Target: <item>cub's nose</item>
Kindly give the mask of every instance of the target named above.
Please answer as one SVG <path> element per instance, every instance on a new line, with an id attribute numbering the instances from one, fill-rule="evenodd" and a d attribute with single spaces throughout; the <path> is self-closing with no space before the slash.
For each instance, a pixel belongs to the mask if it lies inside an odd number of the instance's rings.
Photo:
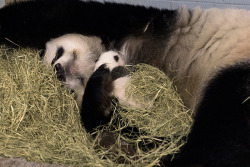
<path id="1" fill-rule="evenodd" d="M 55 64 L 54 69 L 56 71 L 57 77 L 58 80 L 63 82 L 67 82 L 66 81 L 65 71 L 63 67 L 60 63 L 56 63 L 58 64 Z"/>

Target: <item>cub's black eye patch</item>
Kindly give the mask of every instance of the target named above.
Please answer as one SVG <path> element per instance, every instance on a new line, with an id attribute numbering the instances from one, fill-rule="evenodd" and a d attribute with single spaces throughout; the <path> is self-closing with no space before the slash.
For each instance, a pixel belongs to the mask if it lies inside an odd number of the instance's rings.
<path id="1" fill-rule="evenodd" d="M 64 50 L 63 47 L 59 47 L 57 50 L 55 57 L 52 61 L 51 63 L 52 67 L 56 61 L 64 54 Z"/>
<path id="2" fill-rule="evenodd" d="M 118 62 L 119 60 L 119 58 L 117 54 L 116 56 L 114 56 L 115 61 Z"/>

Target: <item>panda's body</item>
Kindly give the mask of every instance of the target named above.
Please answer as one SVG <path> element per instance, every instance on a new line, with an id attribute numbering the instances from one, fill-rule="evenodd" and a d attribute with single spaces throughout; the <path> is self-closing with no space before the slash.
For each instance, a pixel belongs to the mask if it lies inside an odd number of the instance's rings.
<path id="1" fill-rule="evenodd" d="M 91 35 L 100 37 L 106 50 L 113 49 L 118 50 L 126 64 L 146 63 L 158 67 L 172 78 L 186 106 L 194 110 L 193 116 L 195 121 L 187 143 L 171 163 L 167 157 L 163 157 L 162 164 L 172 166 L 196 166 L 219 167 L 228 166 L 250 167 L 250 103 L 248 99 L 250 92 L 250 12 L 245 10 L 231 9 L 213 9 L 203 10 L 199 9 L 189 10 L 182 8 L 172 11 L 108 3 L 84 2 L 76 0 L 39 0 L 32 2 L 27 2 L 0 9 L 0 40 L 7 38 L 23 46 L 40 47 L 43 42 L 67 33 L 79 33 L 83 35 Z M 107 80 L 107 86 L 100 81 L 90 78 L 88 84 L 91 88 L 86 88 L 82 104 L 83 122 L 89 131 L 102 123 L 108 122 L 111 116 L 109 109 L 110 94 L 113 90 L 113 79 Z M 86 110 L 89 101 L 99 104 Z M 97 70 L 102 69 L 99 74 L 105 70 L 104 66 L 100 66 Z M 103 108 L 94 108 L 102 105 Z M 37 18 L 42 19 L 37 22 Z M 19 27 L 17 31 L 14 27 Z M 97 83 L 96 85 L 90 83 Z"/>
<path id="2" fill-rule="evenodd" d="M 216 9 L 202 10 L 198 8 L 192 11 L 189 11 L 185 8 L 181 8 L 177 11 L 179 17 L 173 25 L 169 25 L 172 27 L 170 32 L 167 33 L 171 35 L 166 39 L 161 39 L 163 36 L 153 36 L 149 33 L 149 39 L 146 34 L 141 37 L 127 37 L 121 48 L 121 53 L 125 54 L 125 59 L 127 64 L 135 62 L 146 63 L 158 67 L 174 80 L 180 94 L 185 104 L 189 107 L 195 109 L 202 95 L 201 93 L 207 82 L 216 75 L 218 71 L 231 65 L 244 61 L 249 58 L 248 54 L 250 50 L 248 46 L 249 45 L 250 25 L 249 19 L 250 15 L 250 11 L 231 9 Z M 145 32 L 150 31 L 149 28 Z M 241 52 L 243 48 L 245 52 Z M 153 49 L 155 53 L 151 53 Z"/>

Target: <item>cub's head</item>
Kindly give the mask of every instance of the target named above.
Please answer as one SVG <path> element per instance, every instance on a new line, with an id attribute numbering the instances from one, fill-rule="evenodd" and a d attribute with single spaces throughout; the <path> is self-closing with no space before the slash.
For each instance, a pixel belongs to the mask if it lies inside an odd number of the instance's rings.
<path id="1" fill-rule="evenodd" d="M 111 71 L 116 67 L 120 66 L 124 66 L 125 65 L 125 61 L 124 60 L 117 52 L 113 51 L 107 51 L 109 52 L 105 52 L 102 54 L 101 55 L 96 63 L 95 68 L 95 70 L 94 71 L 100 67 L 101 65 L 106 64 L 106 67 Z"/>
<path id="2" fill-rule="evenodd" d="M 87 82 L 89 78 L 93 72 L 95 67 L 95 63 L 100 55 L 104 50 L 101 39 L 96 37 L 88 37 L 78 34 L 68 34 L 52 40 L 46 43 L 46 49 L 44 55 L 44 61 L 47 65 L 51 65 L 55 70 L 57 74 L 58 79 L 64 82 L 66 87 L 77 93 L 77 100 L 78 104 L 80 104 L 85 88 Z"/>

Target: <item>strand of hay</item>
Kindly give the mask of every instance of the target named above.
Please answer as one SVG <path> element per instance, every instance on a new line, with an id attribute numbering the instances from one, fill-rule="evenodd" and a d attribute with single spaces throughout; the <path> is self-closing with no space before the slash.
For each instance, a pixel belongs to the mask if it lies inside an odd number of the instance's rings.
<path id="1" fill-rule="evenodd" d="M 54 73 L 41 62 L 39 56 L 39 51 L 28 49 L 11 49 L 0 45 L 0 155 L 8 157 L 25 157 L 28 161 L 63 164 L 73 166 L 151 166 L 158 165 L 161 156 L 170 154 L 177 152 L 184 143 L 183 136 L 187 135 L 192 122 L 178 95 L 173 88 L 172 82 L 161 72 L 157 69 L 142 65 L 138 66 L 138 70 L 132 75 L 132 83 L 128 88 L 128 96 L 135 96 L 139 103 L 144 103 L 143 99 L 147 99 L 144 106 L 148 105 L 151 99 L 149 107 L 144 107 L 138 109 L 115 105 L 116 109 L 113 119 L 108 128 L 113 127 L 114 120 L 120 122 L 112 135 L 117 136 L 115 144 L 108 148 L 101 147 L 97 141 L 98 137 L 94 139 L 87 134 L 81 124 L 80 119 L 79 110 L 74 99 L 74 95 L 61 86 Z M 129 133 L 128 135 L 120 132 L 128 126 L 137 127 L 139 131 L 135 138 L 131 138 Z M 144 141 L 156 143 L 157 147 L 144 150 L 141 146 Z M 120 150 L 127 146 L 132 147 L 135 153 L 131 155 Z M 98 131 L 97 134 L 102 134 L 102 131 Z"/>

